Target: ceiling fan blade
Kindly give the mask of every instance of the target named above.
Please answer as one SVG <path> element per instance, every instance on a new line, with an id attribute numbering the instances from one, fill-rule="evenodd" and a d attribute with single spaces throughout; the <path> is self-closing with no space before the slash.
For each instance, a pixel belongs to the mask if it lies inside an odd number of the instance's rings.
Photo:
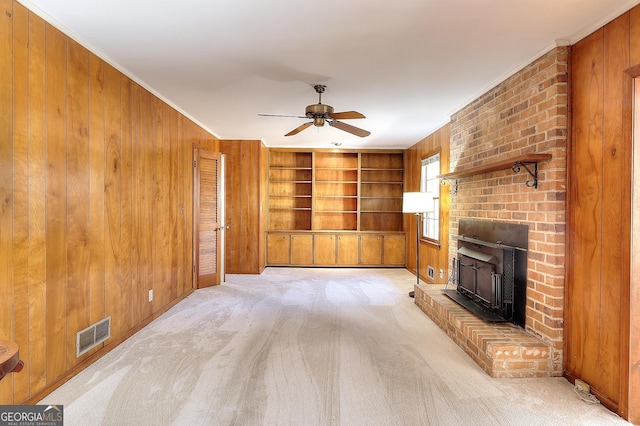
<path id="1" fill-rule="evenodd" d="M 366 118 L 364 115 L 358 112 L 354 111 L 347 111 L 343 112 L 339 112 L 329 113 L 328 116 L 333 119 L 361 119 Z"/>
<path id="2" fill-rule="evenodd" d="M 300 132 L 308 127 L 314 123 L 312 122 L 308 122 L 301 125 L 289 132 L 290 133 L 285 134 L 285 136 L 291 136 L 296 134 Z"/>
<path id="3" fill-rule="evenodd" d="M 269 114 L 266 114 L 258 113 L 258 116 L 275 117 L 295 118 L 307 118 L 306 116 L 290 115 Z"/>
<path id="4" fill-rule="evenodd" d="M 338 121 L 333 120 L 328 123 L 333 127 L 335 127 L 339 129 L 353 134 L 360 137 L 365 137 L 370 135 L 370 132 L 348 124 Z"/>

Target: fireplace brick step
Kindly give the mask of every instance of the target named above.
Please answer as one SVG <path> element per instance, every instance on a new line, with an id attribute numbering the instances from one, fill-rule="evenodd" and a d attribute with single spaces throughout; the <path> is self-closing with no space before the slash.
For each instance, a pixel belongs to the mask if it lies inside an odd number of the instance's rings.
<path id="1" fill-rule="evenodd" d="M 491 377 L 502 378 L 510 377 L 515 378 L 546 377 L 554 376 L 551 345 L 544 342 L 526 332 L 521 328 L 509 323 L 502 323 L 494 324 L 483 321 L 441 293 L 443 286 L 426 285 L 421 284 L 415 286 L 415 303 L 426 314 L 442 329 Z"/>

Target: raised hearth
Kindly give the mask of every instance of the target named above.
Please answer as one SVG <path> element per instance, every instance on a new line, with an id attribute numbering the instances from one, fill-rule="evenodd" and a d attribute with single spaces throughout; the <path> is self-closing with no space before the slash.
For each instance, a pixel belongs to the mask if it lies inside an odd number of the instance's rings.
<path id="1" fill-rule="evenodd" d="M 447 297 L 442 292 L 443 286 L 418 284 L 414 288 L 416 305 L 424 312 L 442 329 L 490 376 L 498 378 L 507 377 L 518 378 L 547 377 L 554 376 L 550 346 L 539 339 L 525 332 L 522 328 L 510 323 L 487 323 L 465 309 Z"/>

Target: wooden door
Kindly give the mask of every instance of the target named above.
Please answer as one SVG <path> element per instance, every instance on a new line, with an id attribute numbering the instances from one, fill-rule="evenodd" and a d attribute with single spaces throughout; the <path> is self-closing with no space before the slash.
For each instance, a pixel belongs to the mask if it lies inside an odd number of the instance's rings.
<path id="1" fill-rule="evenodd" d="M 640 283 L 637 278 L 629 278 L 629 318 L 627 322 L 629 329 L 623 330 L 629 338 L 628 358 L 621 360 L 629 365 L 628 379 L 628 407 L 626 419 L 635 424 L 640 423 Z M 633 140 L 632 144 L 633 160 L 632 188 L 631 247 L 631 277 L 640 277 L 640 66 L 636 69 L 638 73 L 634 79 L 634 99 Z"/>
<path id="2" fill-rule="evenodd" d="M 365 235 L 361 235 L 360 246 L 360 264 L 367 265 L 381 265 L 382 263 L 383 236 L 377 234 Z"/>
<path id="3" fill-rule="evenodd" d="M 264 268 L 264 252 L 265 242 L 263 230 L 264 224 L 262 212 L 266 206 L 265 201 L 266 179 L 265 148 L 260 140 L 225 140 L 220 142 L 220 152 L 224 155 L 225 171 L 225 183 L 224 188 L 227 194 L 224 199 L 225 203 L 225 228 L 220 237 L 224 237 L 223 246 L 225 256 L 223 263 L 225 272 L 232 274 L 259 274 Z"/>
<path id="4" fill-rule="evenodd" d="M 307 235 L 299 234 L 291 236 L 291 264 L 296 265 L 313 265 L 313 235 Z"/>
<path id="5" fill-rule="evenodd" d="M 221 218 L 221 204 L 219 198 L 221 191 L 221 154 L 197 148 L 194 151 L 194 271 L 196 288 L 202 288 L 220 284 L 220 269 L 221 256 L 217 256 L 221 251 L 221 242 L 220 233 L 222 229 Z"/>
<path id="6" fill-rule="evenodd" d="M 404 266 L 406 261 L 405 250 L 406 247 L 404 235 L 384 235 L 383 260 L 383 265 L 395 265 Z"/>
<path id="7" fill-rule="evenodd" d="M 291 238 L 290 234 L 284 233 L 277 233 L 275 234 L 268 234 L 267 239 L 267 264 L 272 265 L 283 264 L 287 265 L 291 263 Z"/>
<path id="8" fill-rule="evenodd" d="M 358 265 L 358 247 L 359 235 L 339 235 L 337 245 L 337 264 L 342 265 L 351 265 L 355 266 Z"/>
<path id="9" fill-rule="evenodd" d="M 336 264 L 336 235 L 330 235 L 320 234 L 314 236 L 314 264 L 320 266 L 331 266 Z"/>

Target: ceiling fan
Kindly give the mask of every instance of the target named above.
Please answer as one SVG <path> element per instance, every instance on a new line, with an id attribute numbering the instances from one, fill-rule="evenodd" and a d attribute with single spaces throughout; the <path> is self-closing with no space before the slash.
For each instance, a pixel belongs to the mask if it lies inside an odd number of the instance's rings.
<path id="1" fill-rule="evenodd" d="M 366 117 L 362 114 L 356 111 L 334 112 L 333 106 L 322 104 L 321 98 L 327 86 L 318 84 L 313 86 L 318 95 L 318 103 L 310 105 L 306 107 L 304 116 L 275 115 L 276 114 L 257 114 L 261 116 L 284 117 L 307 118 L 312 120 L 297 127 L 284 136 L 290 136 L 295 135 L 313 124 L 314 126 L 321 127 L 326 123 L 333 127 L 342 130 L 360 137 L 365 137 L 371 134 L 365 130 L 342 122 L 337 120 L 352 119 L 361 119 Z"/>

